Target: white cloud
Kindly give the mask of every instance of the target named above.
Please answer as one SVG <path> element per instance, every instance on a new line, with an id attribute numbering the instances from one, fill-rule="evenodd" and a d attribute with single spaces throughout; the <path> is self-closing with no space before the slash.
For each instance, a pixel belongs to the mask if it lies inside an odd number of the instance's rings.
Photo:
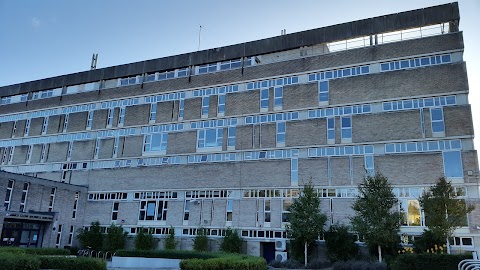
<path id="1" fill-rule="evenodd" d="M 39 19 L 37 17 L 33 17 L 31 20 L 31 24 L 34 29 L 36 29 L 40 27 L 40 23 L 41 23 Z"/>

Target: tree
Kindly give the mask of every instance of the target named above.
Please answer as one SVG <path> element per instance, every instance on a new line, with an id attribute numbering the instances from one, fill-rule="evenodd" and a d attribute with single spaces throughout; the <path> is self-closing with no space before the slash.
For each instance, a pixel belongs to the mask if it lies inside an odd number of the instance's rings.
<path id="1" fill-rule="evenodd" d="M 398 233 L 399 233 L 402 216 L 400 212 L 393 210 L 396 206 L 398 202 L 386 177 L 379 173 L 374 176 L 367 176 L 358 187 L 359 193 L 353 205 L 353 209 L 355 212 L 355 216 L 351 218 L 352 227 L 358 234 L 363 235 L 367 244 L 371 247 L 377 247 L 379 259 L 380 263 L 382 260 L 382 247 L 391 247 L 397 244 L 400 240 Z"/>
<path id="2" fill-rule="evenodd" d="M 232 230 L 231 228 L 227 228 L 224 236 L 221 243 L 220 250 L 225 252 L 234 253 L 240 253 L 243 242 L 243 240 L 238 234 L 237 230 Z"/>
<path id="3" fill-rule="evenodd" d="M 326 215 L 322 214 L 319 209 L 320 205 L 320 199 L 310 182 L 304 186 L 300 193 L 299 197 L 295 199 L 289 210 L 290 212 L 288 216 L 289 224 L 286 229 L 288 237 L 296 242 L 303 243 L 304 249 L 305 267 L 307 264 L 308 246 L 313 243 L 315 243 L 315 241 L 323 230 L 324 225 L 327 219 Z"/>
<path id="4" fill-rule="evenodd" d="M 199 228 L 198 230 L 197 228 L 197 233 L 194 240 L 194 245 L 193 247 L 195 251 L 207 251 L 208 249 L 208 238 L 205 233 L 205 229 L 203 228 Z"/>
<path id="5" fill-rule="evenodd" d="M 443 239 L 447 246 L 447 252 L 449 252 L 449 247 L 448 238 L 452 236 L 454 230 L 467 224 L 467 214 L 473 211 L 474 207 L 471 205 L 467 205 L 464 200 L 458 199 L 454 187 L 443 177 L 441 177 L 434 186 L 424 192 L 419 199 L 419 202 L 424 211 L 426 224 L 427 227 L 437 239 Z"/>
<path id="6" fill-rule="evenodd" d="M 123 229 L 121 226 L 116 226 L 116 225 L 112 223 L 109 228 L 105 240 L 105 250 L 114 252 L 120 249 L 124 249 L 126 240 L 128 234 Z"/>
<path id="7" fill-rule="evenodd" d="M 140 250 L 150 250 L 154 249 L 155 242 L 153 236 L 149 230 L 148 229 L 146 233 L 144 228 L 140 228 L 137 233 L 135 240 L 135 249 Z"/>
<path id="8" fill-rule="evenodd" d="M 359 250 L 359 246 L 355 243 L 356 239 L 356 236 L 350 233 L 348 226 L 338 224 L 330 226 L 329 230 L 325 234 L 325 242 L 327 249 L 327 256 L 331 262 L 340 261 L 347 261 L 354 258 L 358 254 Z"/>
<path id="9" fill-rule="evenodd" d="M 85 248 L 85 247 L 89 247 L 94 250 L 98 250 L 96 251 L 102 250 L 103 244 L 103 234 L 102 234 L 100 225 L 99 221 L 94 221 L 93 223 L 92 221 L 90 228 L 87 230 L 82 228 L 82 229 L 77 230 L 77 238 L 80 242 L 80 245 Z"/>
<path id="10" fill-rule="evenodd" d="M 165 249 L 174 250 L 175 250 L 177 243 L 175 237 L 175 231 L 174 227 L 171 227 L 170 230 L 168 237 L 165 240 Z"/>

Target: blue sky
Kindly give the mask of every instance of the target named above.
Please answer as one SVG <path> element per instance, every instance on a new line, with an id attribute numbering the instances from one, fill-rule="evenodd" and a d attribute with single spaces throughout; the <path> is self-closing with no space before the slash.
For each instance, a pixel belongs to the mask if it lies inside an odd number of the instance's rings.
<path id="1" fill-rule="evenodd" d="M 219 47 L 279 35 L 282 28 L 289 33 L 387 14 L 452 2 L 436 0 L 413 0 L 395 1 L 375 0 L 353 1 L 355 0 L 338 1 L 298 0 L 294 1 L 272 0 L 215 1 L 211 0 L 195 1 L 151 1 L 95 0 L 70 1 L 60 0 L 28 1 L 18 0 L 0 0 L 0 86 L 82 71 L 89 70 L 92 53 L 99 53 L 98 68 L 189 52 L 197 50 L 199 25 L 202 25 L 201 49 Z M 480 1 L 460 0 L 459 4 L 461 16 L 460 30 L 464 31 L 465 50 L 464 59 L 467 63 L 470 89 L 470 101 L 473 110 L 476 133 L 480 135 L 480 63 L 478 19 L 480 15 Z M 476 146 L 480 147 L 480 139 L 476 138 Z"/>

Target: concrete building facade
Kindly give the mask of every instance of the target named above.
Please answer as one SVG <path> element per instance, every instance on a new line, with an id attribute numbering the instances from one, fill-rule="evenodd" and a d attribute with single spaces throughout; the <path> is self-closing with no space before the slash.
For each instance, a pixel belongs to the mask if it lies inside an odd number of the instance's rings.
<path id="1" fill-rule="evenodd" d="M 328 224 L 348 223 L 358 185 L 366 175 L 380 172 L 388 177 L 405 213 L 401 236 L 404 243 L 409 243 L 424 230 L 424 216 L 417 199 L 421 193 L 443 175 L 454 184 L 459 195 L 477 206 L 465 226 L 456 231 L 452 247 L 467 250 L 480 246 L 479 177 L 477 154 L 473 142 L 474 133 L 466 68 L 463 58 L 464 47 L 457 2 L 443 5 L 367 19 L 224 47 L 0 87 L 0 154 L 2 170 L 74 185 L 88 186 L 83 225 L 98 220 L 105 227 L 113 222 L 120 224 L 132 235 L 141 227 L 153 228 L 156 237 L 163 237 L 172 225 L 181 239 L 191 239 L 199 227 L 206 228 L 212 238 L 220 237 L 227 227 L 237 228 L 247 242 L 248 253 L 270 257 L 277 240 L 277 255 L 284 251 L 285 227 L 289 206 L 303 184 L 311 180 L 322 198 L 322 210 L 329 218 Z M 185 241 L 182 248 L 188 248 L 190 241 Z"/>

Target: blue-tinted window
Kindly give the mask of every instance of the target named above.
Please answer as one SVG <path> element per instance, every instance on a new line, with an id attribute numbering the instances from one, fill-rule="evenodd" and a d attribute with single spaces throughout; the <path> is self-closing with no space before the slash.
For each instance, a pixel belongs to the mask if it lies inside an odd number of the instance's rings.
<path id="1" fill-rule="evenodd" d="M 328 92 L 329 90 L 329 85 L 328 81 L 322 81 L 320 82 L 319 83 L 319 102 L 328 102 L 329 98 Z"/>
<path id="2" fill-rule="evenodd" d="M 447 177 L 463 177 L 463 167 L 461 157 L 461 152 L 459 151 L 450 151 L 446 152 L 443 152 L 443 159 L 445 175 Z"/>
<path id="3" fill-rule="evenodd" d="M 445 130 L 444 121 L 443 112 L 442 108 L 433 108 L 430 110 L 431 116 L 432 128 L 432 132 L 444 132 Z"/>
<path id="4" fill-rule="evenodd" d="M 442 58 L 442 62 L 445 63 L 451 62 L 451 56 L 449 55 L 445 55 L 441 56 Z"/>

